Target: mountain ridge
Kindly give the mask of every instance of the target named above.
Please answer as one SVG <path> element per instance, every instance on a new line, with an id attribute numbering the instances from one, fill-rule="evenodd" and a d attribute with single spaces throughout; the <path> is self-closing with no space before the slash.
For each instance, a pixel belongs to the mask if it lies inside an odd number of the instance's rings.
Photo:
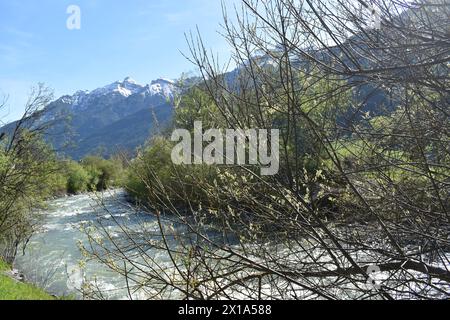
<path id="1" fill-rule="evenodd" d="M 133 151 L 145 142 L 150 136 L 150 132 L 157 126 L 165 126 L 172 118 L 174 99 L 178 92 L 176 82 L 172 80 L 161 78 L 154 80 L 149 84 L 141 85 L 130 77 L 126 77 L 123 81 L 116 81 L 103 87 L 92 90 L 80 90 L 71 95 L 64 95 L 55 100 L 39 112 L 39 118 L 36 125 L 41 125 L 45 123 L 55 123 L 44 133 L 44 138 L 57 152 L 60 156 L 72 158 L 78 160 L 90 154 L 97 154 L 104 157 L 109 157 L 118 150 Z M 18 121 L 9 124 L 2 128 L 2 131 L 10 132 Z M 122 136 L 118 139 L 117 132 L 121 132 Z"/>

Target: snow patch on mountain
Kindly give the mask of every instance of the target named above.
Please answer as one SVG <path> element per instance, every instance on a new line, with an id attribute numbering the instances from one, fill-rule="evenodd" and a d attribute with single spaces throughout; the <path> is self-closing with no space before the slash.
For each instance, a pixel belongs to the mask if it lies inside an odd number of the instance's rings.
<path id="1" fill-rule="evenodd" d="M 114 94 L 118 94 L 124 97 L 128 97 L 134 94 L 139 93 L 144 90 L 145 86 L 139 85 L 136 81 L 129 77 L 128 77 L 121 81 L 117 81 L 111 84 L 101 88 L 95 90 L 90 94 L 96 96 L 100 96 Z"/>
<path id="2" fill-rule="evenodd" d="M 63 103 L 70 106 L 69 108 L 73 111 L 82 111 L 87 110 L 94 99 L 102 98 L 119 99 L 125 99 L 138 94 L 142 95 L 144 97 L 160 96 L 165 99 L 172 101 L 174 98 L 177 90 L 175 81 L 168 79 L 162 78 L 152 81 L 151 84 L 146 85 L 142 85 L 130 77 L 126 77 L 123 81 L 117 81 L 106 86 L 91 91 L 87 90 L 78 91 L 74 94 L 61 97 L 59 100 Z"/>
<path id="3" fill-rule="evenodd" d="M 173 99 L 176 91 L 175 84 L 175 82 L 171 80 L 161 78 L 156 80 L 152 81 L 151 85 L 148 86 L 148 92 L 152 95 L 162 95 L 166 97 L 166 98 Z"/>

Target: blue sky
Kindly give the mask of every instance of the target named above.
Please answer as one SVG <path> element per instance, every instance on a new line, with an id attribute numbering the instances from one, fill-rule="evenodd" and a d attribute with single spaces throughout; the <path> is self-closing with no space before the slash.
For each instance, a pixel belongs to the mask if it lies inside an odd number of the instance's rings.
<path id="1" fill-rule="evenodd" d="M 78 90 L 90 90 L 130 76 L 142 84 L 160 77 L 176 78 L 183 72 L 193 71 L 194 67 L 179 53 L 187 51 L 184 33 L 199 27 L 205 42 L 214 52 L 225 58 L 230 54 L 225 40 L 219 34 L 222 13 L 220 0 L 73 0 L 0 0 L 0 92 L 9 95 L 9 109 L 0 112 L 0 121 L 10 121 L 19 117 L 31 86 L 41 81 L 55 90 L 56 97 L 66 94 L 71 94 Z M 66 23 L 69 16 L 66 12 L 69 5 L 78 5 L 81 10 L 81 30 L 67 30 Z M 234 0 L 226 0 L 228 6 Z"/>

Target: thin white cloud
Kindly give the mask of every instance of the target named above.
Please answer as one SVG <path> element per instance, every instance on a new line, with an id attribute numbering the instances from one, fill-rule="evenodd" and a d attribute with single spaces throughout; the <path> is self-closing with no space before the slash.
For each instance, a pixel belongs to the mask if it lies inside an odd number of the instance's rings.
<path id="1" fill-rule="evenodd" d="M 25 31 L 10 27 L 4 27 L 1 31 L 12 36 L 24 39 L 30 39 L 34 38 L 34 34 L 30 32 Z"/>
<path id="2" fill-rule="evenodd" d="M 193 18 L 193 13 L 191 10 L 188 10 L 184 11 L 165 14 L 165 17 L 168 23 L 169 22 L 171 24 L 179 24 L 185 22 L 185 21 L 190 19 Z"/>

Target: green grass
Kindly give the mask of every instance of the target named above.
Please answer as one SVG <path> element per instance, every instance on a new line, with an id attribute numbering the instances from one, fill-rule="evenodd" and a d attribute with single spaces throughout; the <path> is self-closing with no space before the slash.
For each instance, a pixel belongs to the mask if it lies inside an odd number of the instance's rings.
<path id="1" fill-rule="evenodd" d="M 22 283 L 16 281 L 4 274 L 11 269 L 10 267 L 0 259 L 0 300 L 52 300 L 56 299 L 44 291 L 30 284 Z"/>

